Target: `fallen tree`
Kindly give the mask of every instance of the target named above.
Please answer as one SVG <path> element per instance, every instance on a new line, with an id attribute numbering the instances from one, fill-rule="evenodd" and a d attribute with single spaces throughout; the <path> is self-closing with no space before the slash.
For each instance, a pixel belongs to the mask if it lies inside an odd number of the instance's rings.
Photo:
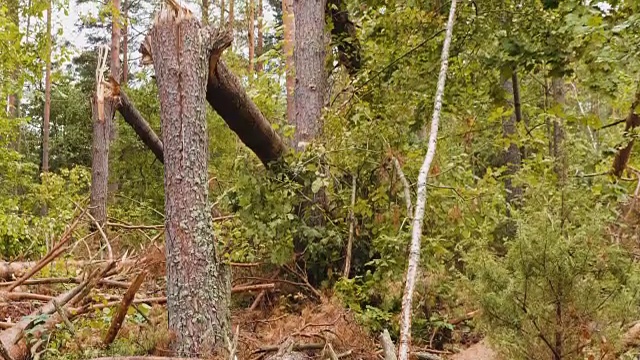
<path id="1" fill-rule="evenodd" d="M 206 100 L 222 118 L 232 131 L 236 133 L 242 142 L 254 152 L 265 166 L 271 167 L 282 157 L 286 150 L 285 143 L 246 92 L 237 76 L 230 71 L 223 61 L 219 59 L 220 54 L 213 54 L 209 58 L 209 72 L 206 93 Z M 121 100 L 121 104 L 118 109 L 121 114 L 141 139 L 154 153 L 157 159 L 164 163 L 163 148 L 163 143 L 125 95 Z M 152 59 L 149 40 L 146 37 L 140 49 L 143 64 L 152 64 Z"/>

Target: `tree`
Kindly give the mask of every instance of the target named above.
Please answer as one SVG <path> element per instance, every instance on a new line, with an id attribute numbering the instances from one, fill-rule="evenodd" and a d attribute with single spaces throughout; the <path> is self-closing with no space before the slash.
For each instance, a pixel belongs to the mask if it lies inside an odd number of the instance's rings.
<path id="1" fill-rule="evenodd" d="M 411 336 L 412 308 L 412 301 L 419 264 L 422 233 L 427 193 L 427 180 L 436 149 L 439 124 L 448 66 L 450 45 L 452 36 L 455 17 L 456 0 L 452 0 L 441 57 L 441 65 L 436 92 L 427 152 L 423 163 L 420 169 L 417 186 L 417 198 L 411 230 L 411 241 L 405 288 L 402 300 L 402 310 L 400 328 L 400 335 L 398 356 L 399 360 L 407 360 L 409 356 L 409 349 Z"/>
<path id="2" fill-rule="evenodd" d="M 52 35 L 51 31 L 52 13 L 52 0 L 47 1 L 47 43 L 45 81 L 45 99 L 43 121 L 42 157 L 42 172 L 46 174 L 49 170 L 49 141 L 51 98 L 51 60 L 52 52 L 51 39 Z"/>
<path id="3" fill-rule="evenodd" d="M 263 2 L 262 0 L 258 0 L 258 11 L 257 15 L 258 19 L 257 26 L 257 36 L 256 53 L 257 57 L 261 57 L 263 54 L 264 43 L 263 34 Z M 261 73 L 263 70 L 263 64 L 262 60 L 258 60 L 256 66 L 257 73 Z"/>
<path id="4" fill-rule="evenodd" d="M 253 74 L 254 70 L 255 44 L 254 32 L 255 28 L 255 20 L 254 16 L 255 12 L 255 4 L 254 0 L 249 0 L 248 5 L 248 59 L 249 63 L 248 67 L 249 77 L 251 78 Z"/>
<path id="5" fill-rule="evenodd" d="M 155 69 L 160 100 L 160 108 L 164 146 L 165 170 L 165 193 L 168 315 L 170 329 L 176 336 L 175 350 L 182 356 L 205 355 L 211 352 L 229 336 L 229 307 L 230 285 L 229 275 L 216 250 L 210 209 L 208 204 L 207 137 L 205 111 L 206 87 L 210 66 L 215 68 L 216 64 L 209 64 L 209 54 L 217 60 L 224 49 L 230 45 L 232 39 L 229 34 L 201 28 L 200 24 L 189 11 L 174 3 L 162 10 L 145 41 Z"/>
<path id="6" fill-rule="evenodd" d="M 113 119 L 116 109 L 116 99 L 111 96 L 106 96 L 100 91 L 105 87 L 99 83 L 99 77 L 96 77 L 96 93 L 93 97 L 92 102 L 92 110 L 94 126 L 93 133 L 91 194 L 90 200 L 91 212 L 93 216 L 99 224 L 105 223 L 107 216 L 107 206 L 109 163 L 109 147 L 111 139 L 112 125 Z M 113 78 L 119 81 L 120 77 L 120 28 L 119 24 L 120 18 L 120 0 L 112 0 L 111 5 L 113 10 L 110 55 L 110 73 Z M 100 60 L 97 65 L 100 66 Z"/>
<path id="7" fill-rule="evenodd" d="M 325 21 L 325 0 L 314 1 L 294 0 L 293 11 L 295 15 L 295 44 L 294 49 L 295 81 L 294 100 L 295 114 L 293 123 L 295 127 L 294 139 L 294 147 L 299 150 L 304 148 L 305 144 L 316 139 L 322 132 L 321 116 L 325 102 L 326 86 L 324 29 Z"/>
<path id="8" fill-rule="evenodd" d="M 294 63 L 295 26 L 293 8 L 293 0 L 282 0 L 282 14 L 284 33 L 283 49 L 285 61 L 286 93 L 286 99 L 287 105 L 286 118 L 290 124 L 295 124 L 295 111 L 294 92 L 295 86 Z"/>

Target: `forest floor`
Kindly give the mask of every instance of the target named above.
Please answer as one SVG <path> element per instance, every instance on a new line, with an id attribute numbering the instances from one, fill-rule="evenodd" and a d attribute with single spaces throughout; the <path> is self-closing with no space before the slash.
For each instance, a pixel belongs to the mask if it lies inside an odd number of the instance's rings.
<path id="1" fill-rule="evenodd" d="M 86 359 L 100 356 L 131 355 L 172 356 L 168 346 L 172 337 L 166 327 L 167 322 L 164 271 L 164 249 L 160 246 L 153 245 L 139 252 L 146 256 L 135 256 L 126 252 L 110 260 L 89 260 L 97 255 L 76 253 L 63 260 L 55 248 L 39 261 L 22 264 L 10 278 L 14 279 L 0 284 L 5 291 L 0 294 L 0 335 L 2 342 L 15 331 L 35 336 L 29 340 L 28 347 L 15 346 L 8 351 L 22 351 L 41 340 L 38 347 L 30 351 L 32 355 L 41 354 L 41 359 Z M 355 313 L 349 310 L 336 298 L 313 289 L 305 278 L 277 281 L 276 275 L 256 264 L 234 264 L 232 330 L 234 338 L 231 342 L 238 359 L 263 359 L 278 351 L 286 343 L 293 343 L 293 349 L 306 353 L 311 358 L 320 358 L 329 345 L 339 359 L 381 359 L 383 354 L 376 335 L 359 322 Z M 480 360 L 495 360 L 495 353 L 483 342 L 471 345 L 481 339 L 476 335 L 462 334 L 459 330 L 457 335 L 448 334 L 450 342 L 459 342 L 441 350 L 433 349 L 415 339 L 414 350 L 429 359 Z M 121 325 L 114 340 L 105 340 L 114 323 Z M 58 310 L 49 305 L 48 315 L 38 313 L 54 300 L 58 301 Z M 78 287 L 82 292 L 71 300 L 63 297 Z M 126 310 L 126 319 L 116 320 L 119 307 Z M 3 262 L 0 266 L 0 273 L 9 266 Z M 87 285 L 84 274 L 93 274 Z M 468 348 L 467 350 L 454 355 L 455 349 Z M 39 271 L 30 275 L 31 270 L 39 267 Z M 253 304 L 255 297 L 262 299 Z M 113 254 L 121 254 L 116 248 Z"/>

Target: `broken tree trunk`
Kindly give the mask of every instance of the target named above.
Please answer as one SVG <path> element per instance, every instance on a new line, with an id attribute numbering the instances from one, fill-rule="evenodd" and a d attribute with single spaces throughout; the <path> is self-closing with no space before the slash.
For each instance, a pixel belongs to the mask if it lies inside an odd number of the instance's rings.
<path id="1" fill-rule="evenodd" d="M 161 163 L 164 163 L 163 143 L 133 104 L 128 97 L 123 91 L 120 91 L 117 109 L 125 120 L 133 129 L 141 140 L 154 154 Z"/>
<path id="2" fill-rule="evenodd" d="M 237 76 L 232 73 L 222 61 L 212 55 L 209 66 L 209 80 L 207 86 L 206 99 L 213 108 L 223 119 L 231 130 L 235 132 L 243 143 L 255 153 L 265 166 L 269 166 L 281 159 L 287 148 L 283 141 L 246 92 Z"/>
<path id="3" fill-rule="evenodd" d="M 230 129 L 236 133 L 242 142 L 254 152 L 265 166 L 271 167 L 281 159 L 287 149 L 281 138 L 248 95 L 242 85 L 239 78 L 230 71 L 221 59 L 219 60 L 220 54 L 212 53 L 209 60 L 209 72 L 206 93 L 206 99 L 211 106 L 223 119 Z M 136 127 L 131 124 L 146 124 L 141 116 L 132 116 L 125 120 L 134 127 L 137 134 L 152 150 L 159 160 L 158 156 L 162 141 L 152 141 L 150 145 L 143 139 L 154 133 L 148 125 Z M 152 59 L 150 48 L 149 39 L 146 38 L 140 49 L 143 55 L 143 64 L 152 64 Z M 123 102 L 122 109 L 135 109 L 132 103 L 127 102 L 126 108 Z"/>
<path id="4" fill-rule="evenodd" d="M 179 356 L 208 356 L 229 337 L 230 314 L 229 310 L 230 292 L 229 273 L 217 254 L 208 202 L 207 170 L 206 91 L 210 57 L 218 59 L 224 49 L 230 46 L 232 39 L 229 34 L 210 29 L 204 29 L 190 11 L 181 7 L 174 1 L 170 1 L 167 7 L 161 9 L 146 39 L 155 70 L 159 92 L 165 163 L 164 185 L 165 189 L 167 278 L 167 303 L 169 330 L 176 336 L 174 348 Z"/>

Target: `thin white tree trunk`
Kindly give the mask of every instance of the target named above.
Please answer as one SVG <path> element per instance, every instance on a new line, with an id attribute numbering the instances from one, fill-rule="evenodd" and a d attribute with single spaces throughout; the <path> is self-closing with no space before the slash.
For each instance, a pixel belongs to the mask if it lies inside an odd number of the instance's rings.
<path id="1" fill-rule="evenodd" d="M 400 329 L 399 360 L 407 360 L 409 356 L 409 351 L 411 332 L 412 300 L 420 258 L 422 228 L 426 202 L 428 174 L 436 151 L 437 136 L 448 65 L 449 49 L 451 41 L 455 16 L 456 0 L 452 0 L 441 57 L 441 67 L 436 90 L 435 101 L 427 152 L 419 173 L 417 188 L 417 195 L 412 228 L 412 235 L 406 279 L 406 283 L 402 303 L 402 309 Z"/>

